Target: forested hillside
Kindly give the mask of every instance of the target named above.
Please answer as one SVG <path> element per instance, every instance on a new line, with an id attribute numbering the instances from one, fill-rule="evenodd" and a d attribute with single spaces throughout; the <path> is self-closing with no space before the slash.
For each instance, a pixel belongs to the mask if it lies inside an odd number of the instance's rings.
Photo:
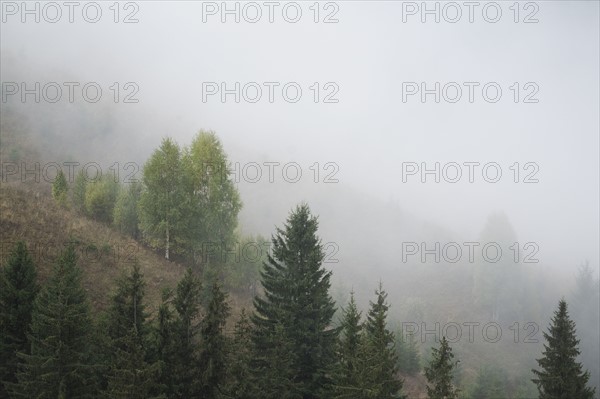
<path id="1" fill-rule="evenodd" d="M 508 259 L 492 266 L 479 256 L 454 263 L 431 256 L 406 258 L 404 241 L 462 240 L 455 232 L 421 221 L 393 204 L 382 206 L 366 196 L 349 195 L 353 188 L 330 189 L 321 196 L 305 186 L 245 185 L 236 183 L 230 171 L 231 160 L 216 133 L 201 130 L 186 144 L 165 136 L 133 177 L 96 162 L 104 174 L 91 176 L 90 169 L 65 167 L 65 163 L 48 160 L 18 113 L 4 113 L 2 123 L 2 186 L 0 193 L 2 244 L 2 395 L 11 397 L 324 398 L 532 398 L 543 392 L 568 392 L 569 397 L 591 398 L 598 370 L 593 358 L 599 351 L 594 339 L 599 279 L 589 265 L 566 277 L 574 281 L 563 289 L 555 288 L 556 278 L 542 274 L 540 265 Z M 506 215 L 491 214 L 478 239 L 508 248 L 519 240 Z M 569 379 L 557 384 L 552 375 L 569 371 Z M 275 216 L 281 217 L 269 232 L 264 223 Z M 337 207 L 322 199 L 340 197 Z M 351 219 L 357 208 L 365 215 Z"/>

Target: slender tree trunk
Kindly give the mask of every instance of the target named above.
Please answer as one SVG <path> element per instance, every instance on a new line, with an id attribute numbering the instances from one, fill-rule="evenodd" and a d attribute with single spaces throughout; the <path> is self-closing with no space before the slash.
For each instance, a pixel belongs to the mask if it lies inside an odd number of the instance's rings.
<path id="1" fill-rule="evenodd" d="M 170 239 L 169 224 L 167 220 L 166 235 L 166 240 L 165 257 L 168 261 L 169 259 L 169 253 Z"/>

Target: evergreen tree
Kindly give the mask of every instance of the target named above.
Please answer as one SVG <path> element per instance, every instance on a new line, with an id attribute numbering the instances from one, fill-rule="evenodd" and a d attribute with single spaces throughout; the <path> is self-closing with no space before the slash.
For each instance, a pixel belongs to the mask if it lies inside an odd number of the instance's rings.
<path id="1" fill-rule="evenodd" d="M 18 384 L 10 387 L 16 397 L 37 398 L 84 398 L 97 396 L 90 350 L 91 322 L 86 292 L 81 283 L 81 272 L 78 266 L 74 247 L 70 244 L 56 262 L 48 282 L 36 299 L 32 315 L 31 332 L 29 336 L 30 354 L 19 353 L 21 371 L 18 374 Z"/>
<path id="2" fill-rule="evenodd" d="M 257 382 L 257 392 L 253 398 L 270 399 L 301 399 L 305 398 L 303 391 L 303 384 L 296 379 L 297 372 L 294 356 L 295 349 L 287 337 L 286 327 L 277 321 L 269 337 L 269 341 L 270 345 L 266 346 L 261 353 L 254 353 L 253 373 L 252 380 Z"/>
<path id="3" fill-rule="evenodd" d="M 359 356 L 359 346 L 361 342 L 362 327 L 361 320 L 361 312 L 358 311 L 354 297 L 354 293 L 352 291 L 350 300 L 347 306 L 343 311 L 343 316 L 340 327 L 340 334 L 337 347 L 337 355 L 338 361 L 335 367 L 333 375 L 333 392 L 335 398 L 354 397 L 360 388 L 357 384 L 361 379 L 361 364 Z"/>
<path id="4" fill-rule="evenodd" d="M 202 383 L 202 397 L 206 399 L 216 399 L 225 382 L 227 361 L 228 339 L 224 334 L 224 328 L 230 312 L 230 308 L 226 301 L 227 297 L 218 284 L 213 283 L 211 299 L 208 306 L 207 313 L 201 324 L 201 332 L 202 344 L 199 358 L 200 362 Z"/>
<path id="5" fill-rule="evenodd" d="M 157 367 L 156 388 L 153 392 L 163 393 L 169 398 L 195 398 L 202 397 L 202 370 L 199 357 L 199 346 L 200 334 L 202 325 L 199 323 L 201 283 L 193 273 L 191 269 L 187 269 L 186 273 L 179 283 L 173 297 L 173 291 L 167 289 L 162 292 L 162 300 L 150 338 L 150 351 L 149 358 Z"/>
<path id="6" fill-rule="evenodd" d="M 583 371 L 581 363 L 577 362 L 577 358 L 580 353 L 578 346 L 579 342 L 576 336 L 575 323 L 570 319 L 567 309 L 567 304 L 565 300 L 560 300 L 558 310 L 554 312 L 554 316 L 547 332 L 544 332 L 544 337 L 547 342 L 544 346 L 543 357 L 537 360 L 540 370 L 532 370 L 537 378 L 531 380 L 537 385 L 540 399 L 545 399 L 549 398 L 558 399 L 576 398 L 581 399 L 589 399 L 593 398 L 595 390 L 587 387 L 589 372 Z"/>
<path id="7" fill-rule="evenodd" d="M 425 376 L 428 382 L 427 389 L 429 399 L 453 399 L 458 398 L 458 390 L 452 385 L 452 374 L 457 362 L 453 362 L 454 355 L 448 341 L 443 337 L 439 348 L 432 348 L 432 354 L 430 362 L 425 368 Z"/>
<path id="8" fill-rule="evenodd" d="M 17 352 L 28 353 L 27 334 L 31 320 L 34 302 L 39 290 L 36 280 L 37 275 L 35 266 L 24 242 L 20 241 L 16 244 L 9 257 L 5 266 L 1 269 L 0 276 L 0 397 L 5 397 L 7 393 L 3 386 L 5 382 L 16 383 L 17 363 Z"/>
<path id="9" fill-rule="evenodd" d="M 394 335 L 387 327 L 387 314 L 389 306 L 386 300 L 387 295 L 381 284 L 376 292 L 376 302 L 372 302 L 364 325 L 365 335 L 363 342 L 364 347 L 361 354 L 363 362 L 363 368 L 360 372 L 366 377 L 367 385 L 367 396 L 381 399 L 392 398 L 404 398 L 400 393 L 404 382 L 397 377 L 398 371 L 398 359 L 394 345 L 395 339 Z"/>
<path id="10" fill-rule="evenodd" d="M 117 290 L 112 299 L 112 303 L 108 313 L 108 351 L 112 356 L 110 363 L 107 394 L 108 397 L 137 397 L 142 398 L 149 397 L 157 370 L 146 362 L 147 332 L 145 306 L 143 302 L 145 284 L 137 262 L 133 267 L 130 274 L 122 276 L 117 282 Z"/>
<path id="11" fill-rule="evenodd" d="M 253 340 L 257 355 L 255 369 L 276 373 L 272 377 L 281 379 L 274 381 L 264 378 L 260 382 L 261 391 L 267 388 L 284 387 L 291 383 L 299 389 L 300 397 L 307 399 L 326 396 L 322 389 L 329 384 L 328 373 L 334 361 L 337 330 L 330 326 L 335 309 L 329 293 L 331 273 L 321 268 L 324 254 L 321 242 L 316 234 L 318 226 L 317 219 L 311 215 L 307 204 L 301 204 L 290 214 L 284 229 L 277 229 L 277 233 L 272 240 L 272 250 L 261 274 L 264 291 L 264 296 L 255 298 L 254 304 L 256 311 L 252 318 L 254 326 Z M 291 375 L 285 375 L 286 369 L 272 370 L 276 363 L 290 361 Z M 280 391 L 279 395 L 291 395 L 294 391 Z M 265 357 L 270 353 L 280 357 L 277 359 Z M 291 353 L 277 353 L 290 349 Z"/>
<path id="12" fill-rule="evenodd" d="M 112 300 L 108 313 L 109 327 L 108 325 L 110 339 L 117 340 L 130 334 L 131 329 L 135 327 L 138 335 L 142 336 L 147 333 L 145 305 L 143 301 L 144 296 L 145 284 L 139 265 L 135 262 L 129 274 L 121 276 L 116 282 L 117 288 Z"/>
<path id="13" fill-rule="evenodd" d="M 227 362 L 228 366 L 227 383 L 225 390 L 226 392 L 225 396 L 240 399 L 250 399 L 256 397 L 255 388 L 253 384 L 251 371 L 250 367 L 252 358 L 251 324 L 244 308 L 242 309 L 239 320 L 235 323 L 233 338 L 231 344 L 231 350 L 227 352 L 228 358 Z"/>
<path id="14" fill-rule="evenodd" d="M 106 398 L 135 399 L 145 399 L 153 397 L 152 393 L 155 388 L 155 378 L 157 374 L 157 367 L 151 367 L 145 360 L 146 353 L 142 343 L 144 338 L 138 333 L 134 323 L 127 334 L 114 342 L 113 351 L 113 359 L 108 378 L 108 386 L 106 393 Z"/>
<path id="15" fill-rule="evenodd" d="M 53 183 L 52 188 L 52 196 L 58 203 L 63 205 L 66 204 L 67 197 L 68 187 L 67 181 L 64 174 L 60 169 Z"/>
<path id="16" fill-rule="evenodd" d="M 351 382 L 357 371 L 357 356 L 362 330 L 361 317 L 362 313 L 357 308 L 354 296 L 354 292 L 351 292 L 350 300 L 346 309 L 344 309 L 344 316 L 341 325 L 341 330 L 338 353 L 339 355 L 339 362 L 346 372 L 346 376 L 350 378 L 347 380 Z"/>
<path id="17" fill-rule="evenodd" d="M 175 397 L 176 383 L 176 378 L 171 369 L 175 364 L 175 333 L 174 329 L 175 323 L 175 316 L 172 307 L 173 295 L 173 291 L 169 289 L 165 289 L 162 293 L 162 301 L 159 307 L 155 326 L 152 330 L 151 339 L 151 352 L 150 357 L 152 361 L 156 362 L 158 370 L 157 383 L 157 391 L 154 393 L 165 393 L 168 398 Z"/>
<path id="18" fill-rule="evenodd" d="M 201 283 L 193 273 L 191 269 L 187 269 L 186 273 L 177 286 L 174 304 L 176 315 L 173 325 L 174 350 L 172 362 L 169 372 L 174 374 L 174 387 L 176 398 L 189 398 L 200 397 L 201 382 L 199 378 L 202 374 L 198 357 L 198 337 L 201 326 L 199 322 Z"/>

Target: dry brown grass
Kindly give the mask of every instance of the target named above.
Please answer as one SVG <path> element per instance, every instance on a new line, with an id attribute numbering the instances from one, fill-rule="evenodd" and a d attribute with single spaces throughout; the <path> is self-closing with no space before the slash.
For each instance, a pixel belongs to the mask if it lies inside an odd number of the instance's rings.
<path id="1" fill-rule="evenodd" d="M 128 271 L 136 260 L 139 264 L 146 282 L 146 301 L 149 313 L 154 314 L 160 304 L 162 288 L 175 288 L 185 271 L 185 266 L 175 262 L 165 260 L 160 254 L 122 234 L 108 226 L 90 219 L 56 203 L 49 194 L 49 189 L 42 183 L 33 185 L 16 182 L 3 184 L 0 191 L 0 268 L 4 265 L 13 246 L 19 240 L 25 241 L 36 263 L 40 280 L 42 284 L 48 277 L 56 257 L 68 242 L 74 242 L 79 256 L 79 265 L 83 271 L 83 284 L 88 293 L 92 307 L 97 312 L 106 309 L 115 285 L 114 283 L 121 273 Z M 233 313 L 226 328 L 230 331 L 242 308 L 249 309 L 252 305 L 250 297 L 231 293 L 228 299 Z"/>
<path id="2" fill-rule="evenodd" d="M 106 225 L 90 219 L 56 203 L 51 196 L 51 183 L 38 170 L 37 175 L 24 173 L 25 169 L 43 168 L 45 162 L 56 161 L 43 158 L 44 151 L 32 137 L 30 129 L 25 120 L 17 114 L 3 112 L 3 117 L 0 121 L 0 155 L 3 165 L 0 175 L 0 268 L 4 265 L 13 246 L 19 240 L 25 241 L 35 260 L 41 284 L 47 280 L 56 257 L 68 242 L 75 242 L 79 257 L 79 264 L 83 270 L 83 282 L 95 311 L 102 311 L 107 307 L 118 276 L 129 269 L 135 260 L 139 263 L 146 282 L 146 300 L 149 312 L 153 314 L 160 304 L 162 288 L 175 288 L 185 271 L 185 266 L 175 261 L 168 261 L 155 251 Z M 229 298 L 233 316 L 229 320 L 227 330 L 231 329 L 242 307 L 249 308 L 253 305 L 250 295 L 242 293 L 230 293 Z M 16 172 L 8 168 L 17 168 Z"/>
<path id="3" fill-rule="evenodd" d="M 106 308 L 116 279 L 121 273 L 128 270 L 137 259 L 146 280 L 146 298 L 150 312 L 155 311 L 160 302 L 161 292 L 164 287 L 174 288 L 186 269 L 181 265 L 167 261 L 154 252 L 107 226 L 89 219 L 59 205 L 42 190 L 14 184 L 5 184 L 0 190 L 0 225 L 2 249 L 0 256 L 0 265 L 4 264 L 13 245 L 19 240 L 25 241 L 35 260 L 41 282 L 47 279 L 56 256 L 68 242 L 75 242 L 79 259 L 79 264 L 83 271 L 83 282 L 94 310 L 98 311 Z"/>

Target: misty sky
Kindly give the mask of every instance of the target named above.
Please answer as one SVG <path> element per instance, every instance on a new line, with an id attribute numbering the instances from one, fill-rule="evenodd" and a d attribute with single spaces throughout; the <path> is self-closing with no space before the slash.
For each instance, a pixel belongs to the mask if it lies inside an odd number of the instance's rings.
<path id="1" fill-rule="evenodd" d="M 1 30 L 2 81 L 92 81 L 100 83 L 109 97 L 111 82 L 135 82 L 139 87 L 138 104 L 116 104 L 117 116 L 126 120 L 125 142 L 136 143 L 132 148 L 115 150 L 115 156 L 144 160 L 166 134 L 185 145 L 199 128 L 216 130 L 232 159 L 299 163 L 307 174 L 312 163 L 334 162 L 340 167 L 336 177 L 343 183 L 385 201 L 392 201 L 408 212 L 475 240 L 490 213 L 501 210 L 507 214 L 521 241 L 538 241 L 541 261 L 572 266 L 586 259 L 598 265 L 599 219 L 599 2 L 552 1 L 535 3 L 539 9 L 521 7 L 517 24 L 510 2 L 499 2 L 503 14 L 497 24 L 485 21 L 480 7 L 474 10 L 474 23 L 468 22 L 468 9 L 461 5 L 463 15 L 457 23 L 435 22 L 430 14 L 422 24 L 420 13 L 402 16 L 408 2 L 376 1 L 338 1 L 327 7 L 321 2 L 319 20 L 334 11 L 338 23 L 315 23 L 312 2 L 299 2 L 303 15 L 298 23 L 287 23 L 282 16 L 283 1 L 274 12 L 274 22 L 269 24 L 266 6 L 261 21 L 235 23 L 232 16 L 223 24 L 220 14 L 202 16 L 208 2 L 137 2 L 136 24 L 114 23 L 110 3 L 102 3 L 103 18 L 95 24 L 85 22 L 77 10 L 72 25 L 65 14 L 58 23 L 20 21 L 21 14 L 7 15 L 4 1 Z M 484 181 L 480 166 L 474 170 L 475 183 L 469 183 L 465 165 L 460 182 L 421 183 L 419 173 L 403 184 L 402 167 L 404 162 L 433 163 L 495 162 L 502 168 L 502 178 L 496 184 Z M 203 102 L 203 81 L 219 84 L 278 82 L 273 103 L 269 103 L 266 86 L 258 103 L 234 102 L 232 94 L 224 104 L 217 93 Z M 463 93 L 459 102 L 435 101 L 432 93 L 423 104 L 419 92 L 403 101 L 403 82 L 426 83 L 428 88 L 457 81 Z M 302 96 L 296 104 L 284 101 L 280 87 L 294 81 L 302 88 Z M 497 103 L 485 102 L 481 87 L 495 81 L 503 91 Z M 526 184 L 521 181 L 534 169 L 523 169 L 527 162 L 538 164 L 537 183 Z M 327 82 L 337 86 L 336 103 L 323 103 Z M 473 103 L 469 103 L 466 82 L 476 82 Z M 513 183 L 514 171 L 508 168 L 516 162 L 520 165 L 519 183 Z M 311 87 L 317 81 L 321 100 L 315 104 Z M 523 19 L 534 11 L 539 23 L 523 23 Z M 523 103 L 536 86 L 535 103 Z M 509 88 L 518 81 L 519 102 L 514 102 L 515 89 Z M 120 20 L 132 10 L 121 9 Z"/>

